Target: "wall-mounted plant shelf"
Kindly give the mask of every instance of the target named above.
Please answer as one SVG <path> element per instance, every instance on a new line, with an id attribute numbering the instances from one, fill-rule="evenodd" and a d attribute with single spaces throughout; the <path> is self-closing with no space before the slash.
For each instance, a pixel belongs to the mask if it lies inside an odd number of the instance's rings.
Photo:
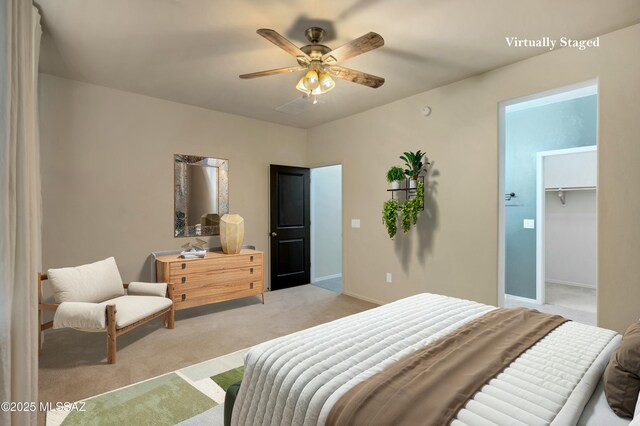
<path id="1" fill-rule="evenodd" d="M 410 182 L 409 184 L 410 179 L 405 179 L 405 188 L 393 189 L 390 188 L 386 190 L 391 193 L 391 198 L 396 199 L 401 202 L 403 202 L 410 199 L 414 199 L 416 195 L 416 188 L 410 188 Z M 424 185 L 424 176 L 419 176 L 417 181 Z M 422 206 L 421 211 L 424 211 L 424 197 L 423 195 Z"/>

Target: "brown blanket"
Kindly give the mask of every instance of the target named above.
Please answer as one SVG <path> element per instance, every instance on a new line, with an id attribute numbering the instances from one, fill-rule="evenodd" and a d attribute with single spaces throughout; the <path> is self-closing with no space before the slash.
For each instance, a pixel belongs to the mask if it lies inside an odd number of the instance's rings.
<path id="1" fill-rule="evenodd" d="M 330 411 L 326 424 L 331 426 L 390 425 L 427 425 L 440 426 L 447 425 L 453 420 L 457 413 L 480 388 L 503 370 L 521 354 L 554 329 L 568 320 L 559 316 L 552 316 L 528 309 L 504 309 L 500 308 L 490 312 L 437 341 L 397 362 L 386 370 L 357 385 L 340 398 Z"/>

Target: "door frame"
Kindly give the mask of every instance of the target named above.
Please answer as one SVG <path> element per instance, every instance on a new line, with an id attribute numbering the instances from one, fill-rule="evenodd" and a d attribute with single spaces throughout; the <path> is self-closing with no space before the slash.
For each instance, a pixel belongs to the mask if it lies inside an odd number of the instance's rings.
<path id="1" fill-rule="evenodd" d="M 545 303 L 545 284 L 546 280 L 545 257 L 545 224 L 546 217 L 545 213 L 546 209 L 546 187 L 544 177 L 544 159 L 551 156 L 590 152 L 597 151 L 597 145 L 591 146 L 578 147 L 538 152 L 536 156 L 536 303 L 542 305 Z"/>
<path id="2" fill-rule="evenodd" d="M 505 198 L 506 134 L 506 113 L 507 107 L 526 102 L 552 97 L 560 97 L 564 94 L 575 91 L 595 87 L 595 93 L 599 94 L 598 78 L 589 80 L 552 89 L 528 95 L 499 102 L 498 107 L 498 201 L 498 295 L 497 306 L 501 307 L 505 305 L 506 289 L 506 263 L 505 259 L 506 255 L 506 215 Z M 520 301 L 539 304 L 538 293 L 536 299 L 532 299 L 509 295 L 509 297 Z M 596 134 L 596 146 L 600 145 Z M 599 122 L 599 113 L 597 119 Z"/>
<path id="3" fill-rule="evenodd" d="M 343 208 L 344 200 L 344 168 L 341 162 L 336 163 L 325 164 L 310 166 L 311 174 L 311 208 L 310 221 L 311 219 L 310 239 L 311 249 L 310 247 L 311 266 L 310 270 L 311 284 L 315 283 L 315 251 L 314 240 L 315 224 L 313 188 L 313 170 L 321 168 L 340 166 L 341 168 L 341 177 L 340 181 L 341 189 L 341 197 L 340 201 L 341 215 L 341 271 L 340 276 L 343 276 L 344 270 L 344 212 Z"/>

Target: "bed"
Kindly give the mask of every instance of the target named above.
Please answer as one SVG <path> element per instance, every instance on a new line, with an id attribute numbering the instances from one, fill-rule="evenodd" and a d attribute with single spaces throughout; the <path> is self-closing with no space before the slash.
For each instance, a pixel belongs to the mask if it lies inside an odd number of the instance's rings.
<path id="1" fill-rule="evenodd" d="M 404 299 L 367 311 L 267 342 L 252 348 L 245 357 L 245 374 L 232 410 L 231 425 L 324 425 L 338 401 L 355 388 L 408 356 L 453 334 L 498 308 L 475 302 L 426 293 Z M 630 424 L 616 416 L 611 410 L 607 412 L 598 393 L 601 377 L 611 355 L 622 337 L 613 331 L 569 321 L 559 325 L 521 354 L 476 392 L 455 415 L 451 424 L 455 426 L 500 424 L 511 425 L 594 425 L 606 421 L 608 414 L 612 424 Z M 599 423 L 590 421 L 597 414 Z"/>
<path id="2" fill-rule="evenodd" d="M 601 379 L 589 401 L 585 407 L 579 420 L 576 426 L 627 426 L 631 423 L 630 419 L 623 418 L 619 417 L 613 413 L 606 399 L 603 383 L 603 380 Z M 639 420 L 635 420 L 635 424 L 639 424 Z M 638 412 L 640 408 L 636 407 L 636 412 Z"/>

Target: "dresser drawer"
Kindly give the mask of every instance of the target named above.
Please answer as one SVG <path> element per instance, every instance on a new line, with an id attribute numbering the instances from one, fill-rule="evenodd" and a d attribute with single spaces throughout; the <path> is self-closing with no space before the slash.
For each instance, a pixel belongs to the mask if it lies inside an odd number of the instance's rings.
<path id="1" fill-rule="evenodd" d="M 216 257 L 192 260 L 186 260 L 183 262 L 172 262 L 169 269 L 171 277 L 189 274 L 196 274 L 230 269 L 256 267 L 261 267 L 263 262 L 262 253 L 256 254 L 238 255 L 222 258 Z"/>
<path id="2" fill-rule="evenodd" d="M 176 290 L 184 287 L 193 288 L 203 286 L 213 286 L 230 282 L 240 282 L 263 281 L 263 269 L 261 265 L 257 267 L 248 267 L 236 269 L 222 270 L 202 273 L 180 274 L 170 277 L 169 282 L 174 283 Z"/>
<path id="3" fill-rule="evenodd" d="M 255 281 L 257 282 L 243 283 L 236 282 L 234 283 L 228 283 L 213 287 L 205 287 L 185 289 L 175 289 L 173 299 L 176 305 L 176 309 L 182 309 L 194 306 L 198 306 L 209 303 L 228 300 L 259 294 L 263 293 L 263 281 Z"/>

